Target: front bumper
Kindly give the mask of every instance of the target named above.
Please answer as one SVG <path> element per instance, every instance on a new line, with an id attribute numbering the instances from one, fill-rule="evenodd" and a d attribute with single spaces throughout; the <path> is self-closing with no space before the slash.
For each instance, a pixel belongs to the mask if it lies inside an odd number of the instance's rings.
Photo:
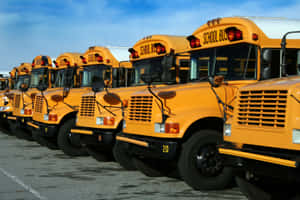
<path id="1" fill-rule="evenodd" d="M 56 137 L 58 133 L 59 129 L 59 125 L 51 125 L 38 122 L 34 121 L 35 122 L 28 122 L 27 125 L 31 127 L 41 135 L 41 136 L 46 137 L 50 137 L 48 138 L 55 137 Z"/>
<path id="2" fill-rule="evenodd" d="M 152 138 L 134 135 L 124 134 L 126 133 L 120 133 L 116 138 L 117 141 L 125 144 L 126 151 L 130 154 L 134 156 L 141 157 L 145 157 L 157 159 L 173 160 L 176 159 L 176 158 L 178 154 L 179 142 L 175 140 L 166 140 L 159 138 Z"/>
<path id="3" fill-rule="evenodd" d="M 251 148 L 246 148 L 238 149 L 229 144 L 229 145 L 223 144 L 225 145 L 220 146 L 218 149 L 220 153 L 228 156 L 237 158 L 263 162 L 278 165 L 287 167 L 298 168 L 300 165 L 300 157 L 295 157 L 295 155 L 293 155 L 287 152 L 285 153 L 281 152 L 280 155 L 278 152 L 277 154 L 272 151 L 268 152 L 266 147 L 265 150 L 259 149 L 261 150 L 259 150 Z"/>
<path id="4" fill-rule="evenodd" d="M 0 112 L 0 120 L 9 120 L 7 118 L 8 116 L 12 116 L 12 112 Z"/>
<path id="5" fill-rule="evenodd" d="M 102 144 L 109 145 L 113 145 L 115 141 L 115 135 L 114 131 L 109 131 L 98 129 L 89 129 L 81 127 L 77 127 L 73 129 L 71 129 L 71 133 L 74 134 L 80 134 L 80 140 L 82 144 L 87 145 L 98 145 Z"/>

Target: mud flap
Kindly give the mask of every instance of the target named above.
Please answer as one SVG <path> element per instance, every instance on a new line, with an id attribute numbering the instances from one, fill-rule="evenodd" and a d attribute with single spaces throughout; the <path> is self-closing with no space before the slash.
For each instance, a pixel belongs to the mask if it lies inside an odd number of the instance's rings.
<path id="1" fill-rule="evenodd" d="M 236 177 L 236 182 L 239 187 L 241 192 L 250 200 L 271 200 L 272 198 L 272 196 L 258 187 L 251 183 L 239 177 Z"/>

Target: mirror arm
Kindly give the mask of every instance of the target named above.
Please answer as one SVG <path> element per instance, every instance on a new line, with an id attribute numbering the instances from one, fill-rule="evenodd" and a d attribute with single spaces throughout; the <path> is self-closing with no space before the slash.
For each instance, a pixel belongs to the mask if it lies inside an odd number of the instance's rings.
<path id="1" fill-rule="evenodd" d="M 124 117 L 124 108 L 123 103 L 121 99 L 116 97 L 117 96 L 113 95 L 111 96 L 116 99 L 116 100 L 120 102 L 121 106 L 122 114 L 123 119 Z M 109 95 L 109 92 L 106 85 L 105 86 L 105 90 L 108 95 Z"/>
<path id="2" fill-rule="evenodd" d="M 223 119 L 225 123 L 227 119 L 226 111 L 228 107 L 230 109 L 233 110 L 233 106 L 227 104 L 221 100 L 221 99 L 215 90 L 213 86 L 210 87 L 217 99 L 219 104 L 221 104 L 223 107 Z"/>
<path id="3" fill-rule="evenodd" d="M 116 114 L 111 111 L 104 106 L 99 102 L 96 100 L 95 101 L 97 105 L 98 105 L 107 111 L 114 116 L 116 116 Z"/>
<path id="4" fill-rule="evenodd" d="M 150 93 L 160 102 L 161 106 L 162 121 L 162 124 L 164 124 L 168 116 L 164 114 L 164 105 L 162 100 L 152 91 L 150 86 L 151 86 L 149 83 L 147 88 Z"/>

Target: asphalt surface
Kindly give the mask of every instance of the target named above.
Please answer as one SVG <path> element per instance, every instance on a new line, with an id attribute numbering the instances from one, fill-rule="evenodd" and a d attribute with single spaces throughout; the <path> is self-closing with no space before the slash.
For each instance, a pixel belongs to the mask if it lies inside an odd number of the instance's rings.
<path id="1" fill-rule="evenodd" d="M 116 162 L 98 162 L 90 157 L 71 158 L 65 155 L 59 150 L 50 150 L 37 144 L 38 143 L 18 139 L 0 132 L 0 200 L 102 200 L 110 199 L 119 200 L 131 200 L 135 199 L 140 200 L 146 199 L 169 200 L 179 199 L 190 200 L 216 200 L 220 199 L 229 200 L 245 200 L 237 188 L 226 190 L 205 192 L 195 191 L 188 186 L 184 182 L 170 178 L 151 178 L 145 176 L 139 172 L 132 172 L 124 170 Z"/>

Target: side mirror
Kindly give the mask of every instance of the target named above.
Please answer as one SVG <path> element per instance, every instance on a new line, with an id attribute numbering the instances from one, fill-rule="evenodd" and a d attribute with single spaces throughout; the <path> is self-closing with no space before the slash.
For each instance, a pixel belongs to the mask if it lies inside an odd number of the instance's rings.
<path id="1" fill-rule="evenodd" d="M 38 85 L 37 88 L 40 92 L 44 92 L 48 87 L 45 83 L 42 83 Z"/>
<path id="2" fill-rule="evenodd" d="M 224 76 L 216 76 L 214 77 L 209 77 L 208 80 L 211 86 L 213 87 L 217 87 L 221 86 L 224 80 Z"/>
<path id="3" fill-rule="evenodd" d="M 170 54 L 164 56 L 161 63 L 162 63 L 163 67 L 167 69 L 169 69 L 174 65 L 175 61 L 175 57 L 174 53 L 171 52 Z"/>
<path id="4" fill-rule="evenodd" d="M 261 73 L 262 78 L 260 79 L 265 80 L 271 78 L 271 67 L 269 66 L 267 66 L 263 68 L 262 71 L 262 75 Z"/>
<path id="5" fill-rule="evenodd" d="M 272 59 L 272 50 L 270 49 L 265 49 L 262 54 L 263 61 L 267 63 L 271 63 Z"/>
<path id="6" fill-rule="evenodd" d="M 22 83 L 20 89 L 22 92 L 26 92 L 28 89 L 28 85 L 23 83 L 23 85 Z"/>
<path id="7" fill-rule="evenodd" d="M 113 93 L 106 93 L 103 97 L 103 98 L 108 104 L 112 105 L 116 105 L 120 103 L 121 102 L 120 98 L 117 94 Z"/>
<path id="8" fill-rule="evenodd" d="M 65 87 L 63 90 L 63 98 L 67 97 L 70 91 L 70 88 L 69 87 Z"/>
<path id="9" fill-rule="evenodd" d="M 92 83 L 92 91 L 96 93 L 100 91 L 104 88 L 105 84 L 103 80 L 98 77 L 95 77 Z"/>

